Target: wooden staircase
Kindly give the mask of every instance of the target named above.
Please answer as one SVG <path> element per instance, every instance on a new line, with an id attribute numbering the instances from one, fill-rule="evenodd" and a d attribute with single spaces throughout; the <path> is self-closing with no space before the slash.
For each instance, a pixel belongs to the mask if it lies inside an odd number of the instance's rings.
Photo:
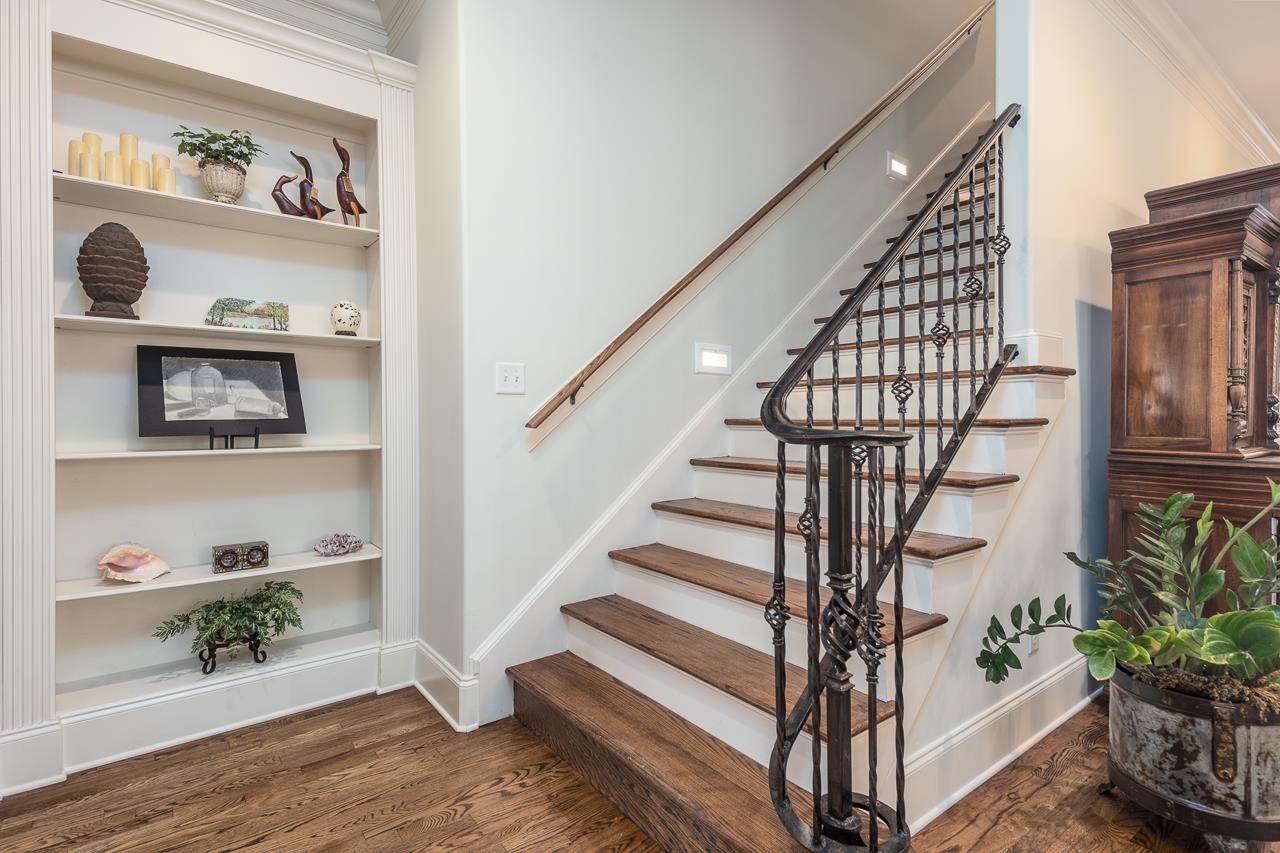
<path id="1" fill-rule="evenodd" d="M 775 443 L 753 412 L 724 420 L 725 454 L 689 460 L 696 493 L 652 503 L 662 541 L 613 550 L 619 593 L 564 605 L 572 650 L 512 667 L 516 716 L 665 848 L 674 851 L 749 851 L 802 849 L 775 813 L 766 765 L 777 735 L 774 638 L 760 613 L 774 594 L 775 493 L 781 479 L 805 478 L 805 458 L 790 455 L 780 476 Z M 1020 479 L 1012 439 L 1044 430 L 1049 421 L 1011 391 L 1009 404 L 994 403 L 995 413 L 967 425 L 984 437 L 986 448 L 960 455 L 935 485 L 935 503 L 953 502 L 958 511 L 926 512 L 924 523 L 936 518 L 939 529 L 914 528 L 903 546 L 904 571 L 925 583 L 951 565 L 982 560 L 989 543 L 962 509 L 986 496 L 1016 489 Z M 953 249 L 978 257 L 993 232 L 981 227 L 982 199 L 973 198 L 937 234 L 951 238 L 938 249 L 913 251 L 910 276 L 898 268 L 884 282 L 913 288 L 909 311 L 970 308 L 969 298 L 937 289 L 937 261 L 950 282 Z M 927 644 L 968 601 L 937 602 L 926 593 L 927 609 L 902 608 L 902 636 L 922 651 L 919 668 L 928 685 L 946 647 Z M 803 489 L 794 488 L 782 509 L 789 574 L 785 584 L 795 638 L 804 636 L 806 589 L 800 531 Z M 874 300 L 863 315 L 868 333 L 861 341 L 839 340 L 840 351 L 892 348 L 921 340 L 894 328 L 879 338 Z M 883 394 L 875 376 L 833 378 L 830 355 L 812 387 L 846 396 Z M 1059 385 L 1075 371 L 1055 366 L 1017 365 L 1004 370 L 1009 382 L 1030 384 L 1036 394 Z M 806 679 L 804 642 L 788 643 L 784 706 L 794 707 Z M 981 383 L 987 366 L 972 370 L 913 371 L 912 382 Z M 954 417 L 901 418 L 907 432 L 954 429 Z M 802 786 L 809 771 L 802 766 L 791 773 L 791 802 L 803 814 L 810 797 Z M 846 400 L 838 422 L 815 417 L 812 426 L 854 428 L 854 405 Z M 901 711 L 887 694 L 874 697 L 877 720 L 890 720 Z M 866 741 L 869 715 L 854 714 L 851 734 L 856 744 Z M 896 487 L 913 493 L 923 486 L 914 465 Z M 882 637 L 891 643 L 895 624 L 892 607 L 885 607 Z M 867 693 L 854 691 L 853 708 L 871 708 Z M 984 266 L 964 263 L 957 276 L 981 271 Z M 886 384 L 900 375 L 896 365 L 884 368 Z M 818 604 L 825 606 L 832 593 L 821 585 Z M 764 377 L 757 385 L 766 393 L 775 381 Z M 824 517 L 818 526 L 824 541 L 829 529 Z M 996 298 L 987 291 L 974 304 Z M 889 428 L 900 427 L 896 409 Z"/>

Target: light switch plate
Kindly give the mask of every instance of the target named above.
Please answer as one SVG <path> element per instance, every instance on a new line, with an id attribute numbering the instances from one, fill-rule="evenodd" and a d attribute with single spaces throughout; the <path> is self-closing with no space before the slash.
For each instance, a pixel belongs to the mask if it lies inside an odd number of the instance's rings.
<path id="1" fill-rule="evenodd" d="M 495 383 L 495 392 L 500 395 L 525 395 L 525 365 L 521 363 L 497 362 L 496 366 Z"/>

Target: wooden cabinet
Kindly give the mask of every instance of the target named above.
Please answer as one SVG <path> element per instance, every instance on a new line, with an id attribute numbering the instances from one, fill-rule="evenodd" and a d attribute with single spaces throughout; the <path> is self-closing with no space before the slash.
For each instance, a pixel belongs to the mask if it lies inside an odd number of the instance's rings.
<path id="1" fill-rule="evenodd" d="M 1112 232 L 1113 298 L 1111 452 L 1109 459 L 1110 557 L 1120 560 L 1135 543 L 1137 510 L 1140 503 L 1160 502 L 1173 491 L 1193 491 L 1197 497 L 1196 513 L 1213 500 L 1216 514 L 1238 524 L 1249 520 L 1269 501 L 1268 478 L 1280 478 L 1277 425 L 1280 420 L 1280 294 L 1275 275 L 1280 243 L 1280 167 L 1268 167 L 1147 194 L 1152 223 Z M 1274 534 L 1266 523 L 1257 530 L 1259 538 Z"/>

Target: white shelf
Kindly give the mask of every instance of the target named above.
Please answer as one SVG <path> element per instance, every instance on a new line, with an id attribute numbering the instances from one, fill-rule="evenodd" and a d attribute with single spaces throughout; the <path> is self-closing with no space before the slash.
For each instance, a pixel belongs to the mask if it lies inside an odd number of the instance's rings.
<path id="1" fill-rule="evenodd" d="M 379 628 L 367 624 L 306 636 L 278 640 L 266 649 L 269 658 L 263 663 L 254 663 L 247 651 L 242 649 L 235 659 L 228 658 L 225 651 L 219 651 L 216 671 L 206 676 L 194 653 L 177 663 L 108 674 L 94 678 L 57 685 L 55 704 L 57 714 L 61 717 L 128 702 L 157 699 L 242 681 L 265 678 L 330 659 L 378 648 L 382 636 Z M 190 645 L 190 635 L 182 635 L 170 641 Z"/>
<path id="2" fill-rule="evenodd" d="M 344 225 L 339 222 L 320 221 L 234 205 L 55 173 L 53 177 L 53 196 L 55 200 L 103 209 L 271 236 L 353 247 L 368 247 L 377 242 L 380 233 L 373 229 Z"/>
<path id="3" fill-rule="evenodd" d="M 134 461 L 159 458 L 190 458 L 210 456 L 219 457 L 335 453 L 369 452 L 382 450 L 380 444 L 353 444 L 349 445 L 309 445 L 251 448 L 239 447 L 234 449 L 142 450 L 79 452 L 57 452 L 55 457 L 58 462 L 125 460 Z"/>
<path id="4" fill-rule="evenodd" d="M 214 574 L 209 564 L 178 568 L 150 582 L 140 583 L 92 578 L 59 582 L 55 584 L 55 600 L 59 602 L 147 592 L 164 589 L 217 583 L 338 565 L 363 563 L 381 558 L 383 552 L 376 546 L 367 543 L 360 552 L 332 557 L 323 557 L 311 552 L 271 555 L 269 567 Z"/>
<path id="5" fill-rule="evenodd" d="M 62 314 L 56 314 L 53 320 L 57 329 L 143 336 L 159 336 L 164 335 L 254 342 L 277 341 L 284 343 L 319 346 L 354 348 L 369 348 L 378 346 L 381 341 L 376 337 L 317 334 L 172 323 L 143 320 L 130 320 Z"/>

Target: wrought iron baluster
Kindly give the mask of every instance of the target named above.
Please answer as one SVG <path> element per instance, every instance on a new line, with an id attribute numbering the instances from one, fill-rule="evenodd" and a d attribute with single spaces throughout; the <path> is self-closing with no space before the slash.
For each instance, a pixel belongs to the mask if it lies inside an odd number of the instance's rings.
<path id="1" fill-rule="evenodd" d="M 867 824 L 867 840 L 869 850 L 876 850 L 879 843 L 878 796 L 878 723 L 877 704 L 878 698 L 879 664 L 883 656 L 882 626 L 884 621 L 875 595 L 859 594 L 861 629 L 858 642 L 858 652 L 864 665 L 867 697 L 868 791 L 869 813 Z M 871 589 L 879 589 L 883 569 L 881 558 L 884 542 L 884 452 L 882 446 L 876 445 L 869 448 L 868 549 L 868 584 Z"/>
<path id="2" fill-rule="evenodd" d="M 906 264 L 904 255 L 898 262 L 898 373 L 891 390 L 898 405 L 899 431 L 905 431 L 907 406 L 914 389 L 906 374 L 906 333 L 907 329 L 906 298 Z"/>
<path id="3" fill-rule="evenodd" d="M 819 589 L 821 583 L 819 554 L 820 530 L 820 495 L 819 486 L 821 470 L 820 445 L 812 444 L 807 447 L 806 468 L 806 495 L 804 507 L 797 524 L 797 530 L 803 538 L 806 558 L 806 588 L 807 656 L 808 661 L 807 684 L 814 701 L 810 712 L 813 772 L 812 783 L 814 792 L 821 792 L 821 742 L 817 734 L 821 730 L 821 703 L 818 699 L 821 692 L 821 678 L 820 625 L 821 609 Z M 813 798 L 812 831 L 814 845 L 821 841 L 822 825 L 821 798 L 815 794 Z"/>
<path id="4" fill-rule="evenodd" d="M 970 200 L 969 235 L 968 244 L 968 260 L 970 271 L 964 286 L 964 291 L 968 304 L 969 338 L 969 404 L 972 406 L 977 394 L 976 348 L 977 350 L 976 309 L 975 302 L 980 296 L 984 299 L 982 282 L 978 275 L 977 240 L 974 220 L 977 209 L 977 202 L 975 194 L 975 168 L 969 171 L 967 183 Z"/>
<path id="5" fill-rule="evenodd" d="M 981 274 L 983 287 L 983 301 L 982 305 L 983 325 L 982 335 L 983 341 L 983 361 L 984 369 L 991 364 L 989 348 L 990 338 L 990 298 L 991 294 L 990 279 L 991 260 L 990 256 L 991 244 L 990 224 L 991 218 L 990 204 L 991 192 L 990 181 L 992 166 L 989 158 L 990 152 L 986 152 L 983 160 L 988 164 L 983 175 L 983 196 L 982 231 L 983 265 Z"/>
<path id="6" fill-rule="evenodd" d="M 924 483 L 926 468 L 926 393 L 927 389 L 926 372 L 926 350 L 928 337 L 927 328 L 923 262 L 918 272 L 917 297 L 918 322 L 917 327 L 918 370 L 917 381 L 919 385 L 918 404 L 918 471 L 921 485 Z M 925 237 L 922 229 L 917 240 L 917 255 L 923 260 L 925 251 Z"/>
<path id="7" fill-rule="evenodd" d="M 903 620 L 904 616 L 903 573 L 903 541 L 896 536 L 893 556 L 894 570 L 894 628 L 893 632 L 895 701 L 898 712 L 895 716 L 895 761 L 897 795 L 895 804 L 896 830 L 900 835 L 907 832 L 905 797 L 905 762 L 904 683 L 905 675 L 903 655 L 904 649 Z M 897 487 L 895 501 L 895 531 L 904 531 L 906 506 L 905 491 L 906 445 L 899 445 L 895 450 L 895 482 Z"/>
<path id="8" fill-rule="evenodd" d="M 839 333 L 837 332 L 832 340 L 832 350 L 831 405 L 832 430 L 840 429 L 839 419 L 840 407 L 840 369 L 839 364 L 840 346 Z"/>
<path id="9" fill-rule="evenodd" d="M 775 717 L 777 742 L 782 743 L 785 738 L 785 725 L 788 712 L 786 692 L 786 665 L 785 630 L 790 615 L 786 600 L 785 554 L 786 518 L 785 506 L 786 498 L 786 443 L 779 440 L 777 450 L 777 466 L 775 488 L 774 542 L 774 568 L 771 598 L 765 606 L 765 619 L 773 632 L 775 687 Z"/>
<path id="10" fill-rule="evenodd" d="M 959 362 L 960 326 L 959 302 L 960 298 L 960 206 L 957 202 L 952 219 L 952 288 L 951 292 L 952 312 L 952 392 L 953 430 L 960 418 L 959 402 L 960 368 Z M 966 197 L 966 202 L 971 212 L 973 208 L 973 199 L 971 195 Z M 956 190 L 956 198 L 960 198 L 960 190 Z"/>
<path id="11" fill-rule="evenodd" d="M 936 320 L 930 331 L 932 342 L 936 350 L 936 360 L 935 377 L 937 398 L 936 403 L 936 434 L 937 456 L 941 458 L 944 441 L 943 435 L 944 403 L 944 366 L 945 350 L 953 330 L 947 325 L 945 309 L 945 292 L 942 236 L 944 232 L 942 208 L 940 206 L 936 215 L 937 226 L 938 262 L 936 276 Z M 958 189 L 953 194 L 953 204 L 959 206 Z"/>
<path id="12" fill-rule="evenodd" d="M 855 428 L 860 430 L 863 426 L 863 311 L 860 305 L 856 313 L 855 364 L 856 381 L 855 386 Z"/>
<path id="13" fill-rule="evenodd" d="M 997 331 L 997 349 L 1003 349 L 1005 339 L 1005 313 L 1004 270 L 1005 256 L 1012 243 L 1006 233 L 1004 210 L 1004 151 L 1003 132 L 996 139 L 996 152 L 997 174 L 996 182 L 997 202 L 997 235 L 992 245 L 997 255 L 997 316 L 998 320 Z"/>
<path id="14" fill-rule="evenodd" d="M 885 337 L 886 331 L 885 288 L 883 280 L 878 284 L 879 336 L 877 347 L 877 394 L 878 430 L 885 430 L 885 390 L 886 356 Z"/>

